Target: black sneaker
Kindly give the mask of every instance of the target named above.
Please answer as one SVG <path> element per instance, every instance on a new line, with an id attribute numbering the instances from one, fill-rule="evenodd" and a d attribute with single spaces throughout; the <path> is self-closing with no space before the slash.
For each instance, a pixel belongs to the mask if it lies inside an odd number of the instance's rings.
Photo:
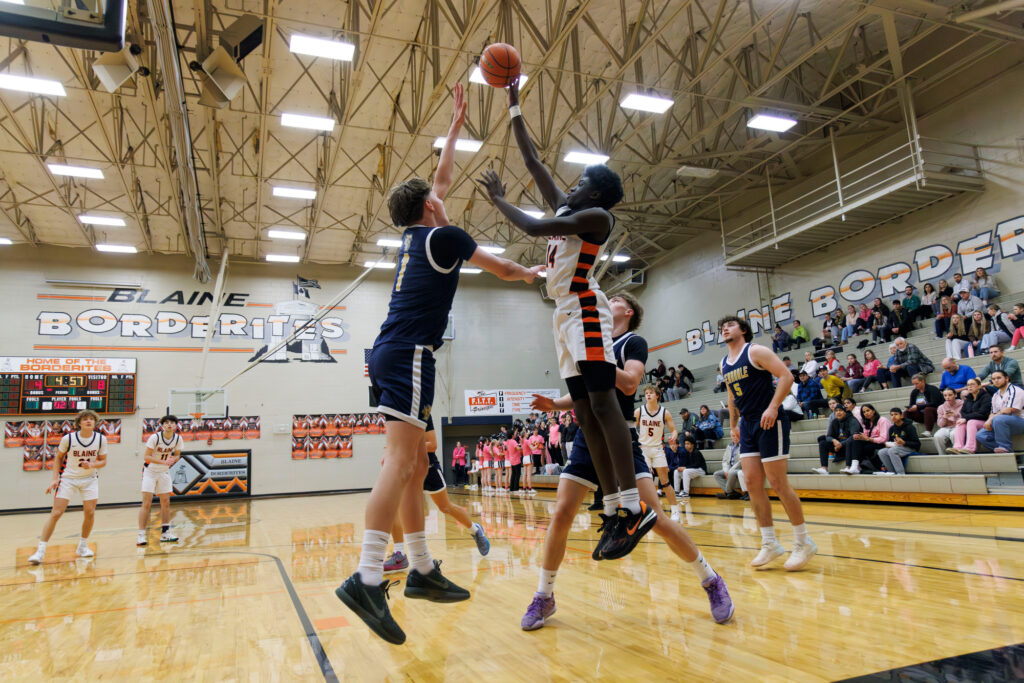
<path id="1" fill-rule="evenodd" d="M 609 541 L 607 546 L 602 549 L 602 557 L 609 560 L 622 558 L 629 554 L 636 546 L 644 535 L 653 528 L 657 520 L 657 512 L 641 500 L 640 505 L 641 509 L 640 513 L 632 513 L 627 509 L 618 507 L 616 523 L 613 528 L 612 537 Z"/>
<path id="2" fill-rule="evenodd" d="M 387 602 L 390 587 L 399 582 L 384 581 L 378 586 L 368 586 L 363 584 L 357 571 L 335 590 L 336 596 L 360 618 L 375 633 L 388 642 L 395 644 L 403 644 L 406 639 L 405 634 L 392 617 Z"/>
<path id="3" fill-rule="evenodd" d="M 470 598 L 470 592 L 454 584 L 442 575 L 440 569 L 441 560 L 434 560 L 434 568 L 428 574 L 424 575 L 414 569 L 409 572 L 406 580 L 405 597 L 413 599 L 425 599 L 433 602 L 446 603 L 460 602 Z"/>
<path id="4" fill-rule="evenodd" d="M 615 515 L 607 515 L 600 513 L 598 514 L 602 521 L 598 529 L 601 536 L 592 554 L 592 559 L 599 561 L 603 559 L 603 551 L 605 547 L 612 538 L 614 529 L 617 523 L 617 519 Z"/>
<path id="5" fill-rule="evenodd" d="M 596 501 L 590 505 L 587 509 L 593 511 L 603 510 L 603 503 L 599 501 Z"/>

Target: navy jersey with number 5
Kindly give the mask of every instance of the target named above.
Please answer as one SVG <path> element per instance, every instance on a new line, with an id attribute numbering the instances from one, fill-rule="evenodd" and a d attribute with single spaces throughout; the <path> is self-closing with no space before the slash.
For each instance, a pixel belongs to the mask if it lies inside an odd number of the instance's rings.
<path id="1" fill-rule="evenodd" d="M 747 343 L 742 349 L 735 360 L 731 363 L 728 354 L 721 362 L 721 373 L 742 419 L 756 424 L 760 421 L 762 413 L 768 408 L 775 393 L 774 376 L 770 371 L 756 366 L 749 355 L 751 344 Z"/>
<path id="2" fill-rule="evenodd" d="M 396 273 L 387 317 L 374 345 L 392 342 L 407 343 L 436 349 L 440 347 L 459 279 L 459 267 L 474 254 L 477 244 L 467 233 L 455 226 L 434 227 L 412 226 L 405 230 L 397 260 Z"/>

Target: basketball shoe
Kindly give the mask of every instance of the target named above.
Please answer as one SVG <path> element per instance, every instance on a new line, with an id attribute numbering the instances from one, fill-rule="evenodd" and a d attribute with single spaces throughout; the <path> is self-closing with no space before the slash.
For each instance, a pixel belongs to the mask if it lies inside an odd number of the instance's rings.
<path id="1" fill-rule="evenodd" d="M 470 592 L 454 584 L 442 575 L 440 569 L 441 560 L 434 560 L 434 568 L 425 575 L 414 569 L 409 572 L 406 581 L 405 598 L 424 599 L 434 602 L 447 603 L 463 601 L 470 598 Z"/>
<path id="2" fill-rule="evenodd" d="M 637 513 L 632 513 L 626 508 L 618 507 L 616 523 L 613 529 L 612 536 L 607 545 L 601 552 L 603 559 L 619 559 L 629 554 L 636 546 L 644 535 L 653 528 L 657 520 L 657 512 L 642 501 L 639 503 L 641 510 Z"/>
<path id="3" fill-rule="evenodd" d="M 542 628 L 546 624 L 546 619 L 556 612 L 556 604 L 553 596 L 547 597 L 536 593 L 521 621 L 521 628 L 525 631 L 530 631 Z"/>
<path id="4" fill-rule="evenodd" d="M 388 642 L 401 645 L 406 639 L 404 632 L 394 620 L 388 607 L 389 589 L 398 583 L 386 581 L 377 586 L 366 586 L 362 582 L 357 571 L 335 590 L 336 596 L 359 617 L 376 634 Z"/>

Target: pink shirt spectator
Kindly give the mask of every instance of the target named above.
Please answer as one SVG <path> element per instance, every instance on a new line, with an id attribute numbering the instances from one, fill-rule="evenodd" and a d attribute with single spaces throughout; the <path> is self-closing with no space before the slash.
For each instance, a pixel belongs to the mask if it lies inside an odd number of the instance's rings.
<path id="1" fill-rule="evenodd" d="M 455 448 L 453 452 L 453 463 L 459 465 L 466 465 L 466 452 L 465 448 L 460 446 Z"/>
<path id="2" fill-rule="evenodd" d="M 534 453 L 539 454 L 543 453 L 544 442 L 544 438 L 538 434 L 533 436 L 529 437 L 529 441 Z"/>
<path id="3" fill-rule="evenodd" d="M 865 378 L 870 377 L 876 376 L 877 372 L 881 365 L 881 361 L 875 359 L 863 365 L 863 374 Z"/>
<path id="4" fill-rule="evenodd" d="M 553 447 L 559 447 L 559 433 L 557 424 L 552 424 L 549 429 L 549 444 Z"/>
<path id="5" fill-rule="evenodd" d="M 893 424 L 886 418 L 880 416 L 878 421 L 873 429 L 870 430 L 867 434 L 871 441 L 880 444 L 884 444 L 888 438 L 889 431 Z"/>

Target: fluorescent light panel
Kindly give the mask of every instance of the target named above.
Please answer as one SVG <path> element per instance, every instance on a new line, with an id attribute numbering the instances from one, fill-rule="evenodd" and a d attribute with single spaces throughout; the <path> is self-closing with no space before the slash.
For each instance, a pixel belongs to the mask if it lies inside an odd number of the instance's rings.
<path id="1" fill-rule="evenodd" d="M 627 255 L 621 254 L 617 254 L 612 257 L 612 261 L 618 263 L 630 261 L 630 257 Z M 599 260 L 604 261 L 608 259 L 608 254 L 603 254 Z"/>
<path id="2" fill-rule="evenodd" d="M 393 238 L 381 238 L 377 240 L 377 245 L 383 247 L 387 247 L 400 248 L 402 245 L 402 240 Z"/>
<path id="3" fill-rule="evenodd" d="M 475 66 L 471 72 L 468 80 L 473 83 L 488 85 L 484 78 L 481 70 L 479 66 Z M 528 75 L 520 73 L 519 84 L 521 88 L 528 81 Z"/>
<path id="4" fill-rule="evenodd" d="M 476 152 L 482 147 L 482 142 L 475 140 L 458 138 L 455 143 L 455 148 L 457 151 Z M 446 137 L 440 137 L 435 139 L 434 146 L 436 148 L 443 148 L 447 139 Z"/>
<path id="5" fill-rule="evenodd" d="M 9 238 L 4 237 L 0 237 L 0 245 L 11 245 L 13 241 Z"/>
<path id="6" fill-rule="evenodd" d="M 291 113 L 283 113 L 281 116 L 281 123 L 283 126 L 324 131 L 332 131 L 336 121 L 332 118 L 320 117 Z"/>
<path id="7" fill-rule="evenodd" d="M 106 226 L 124 227 L 126 223 L 122 218 L 90 215 L 79 215 L 78 218 L 81 223 Z"/>
<path id="8" fill-rule="evenodd" d="M 461 274 L 478 274 L 482 272 L 482 269 L 473 267 L 463 267 L 459 269 Z"/>
<path id="9" fill-rule="evenodd" d="M 270 229 L 267 233 L 267 237 L 273 239 L 280 239 L 302 241 L 306 239 L 306 234 L 301 231 L 274 229 Z"/>
<path id="10" fill-rule="evenodd" d="M 499 246 L 485 245 L 480 245 L 480 248 L 489 253 L 494 254 L 500 254 L 504 252 L 505 248 Z"/>
<path id="11" fill-rule="evenodd" d="M 0 88 L 10 90 L 35 94 L 58 96 L 66 96 L 66 92 L 61 82 L 53 80 L 7 74 L 0 74 Z"/>
<path id="12" fill-rule="evenodd" d="M 393 269 L 395 266 L 395 264 L 390 262 L 376 261 L 364 261 L 364 267 L 368 268 L 389 269 Z"/>
<path id="13" fill-rule="evenodd" d="M 339 41 L 328 40 L 300 34 L 295 34 L 290 37 L 289 50 L 294 53 L 345 61 L 352 61 L 354 57 L 355 45 Z"/>
<path id="14" fill-rule="evenodd" d="M 629 95 L 620 102 L 620 106 L 626 109 L 632 109 L 647 112 L 660 114 L 664 113 L 673 106 L 674 100 L 643 95 L 633 93 Z"/>
<path id="15" fill-rule="evenodd" d="M 273 186 L 272 195 L 279 197 L 306 199 L 311 200 L 316 198 L 316 191 L 307 189 L 288 187 Z"/>
<path id="16" fill-rule="evenodd" d="M 763 114 L 757 114 L 747 122 L 747 126 L 751 128 L 766 130 L 774 132 L 783 132 L 791 128 L 798 122 L 793 119 Z"/>
<path id="17" fill-rule="evenodd" d="M 565 162 L 585 165 L 598 164 L 602 164 L 608 161 L 610 157 L 606 155 L 575 151 L 567 153 L 564 159 Z"/>
<path id="18" fill-rule="evenodd" d="M 676 170 L 676 176 L 703 178 L 710 178 L 716 176 L 718 172 L 717 169 L 688 165 L 683 165 Z"/>
<path id="19" fill-rule="evenodd" d="M 101 179 L 105 178 L 101 169 L 94 168 L 60 164 L 48 163 L 47 166 L 51 173 L 55 175 L 60 175 L 87 178 Z"/>
<path id="20" fill-rule="evenodd" d="M 121 253 L 137 253 L 136 247 L 131 245 L 109 244 L 96 244 L 95 246 L 96 250 L 104 252 Z"/>
<path id="21" fill-rule="evenodd" d="M 275 262 L 296 263 L 301 259 L 296 255 L 274 254 L 266 254 L 265 259 L 269 262 Z"/>

